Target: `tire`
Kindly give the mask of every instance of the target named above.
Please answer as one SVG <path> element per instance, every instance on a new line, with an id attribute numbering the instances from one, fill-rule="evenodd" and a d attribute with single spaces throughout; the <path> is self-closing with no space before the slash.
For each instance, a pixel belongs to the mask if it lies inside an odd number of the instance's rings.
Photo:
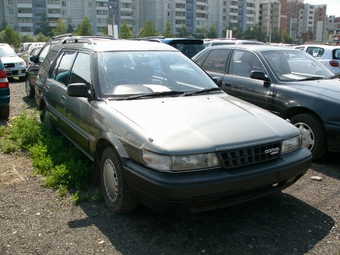
<path id="1" fill-rule="evenodd" d="M 299 114 L 290 119 L 293 125 L 294 124 L 300 131 L 302 135 L 303 142 L 303 146 L 310 150 L 313 156 L 313 160 L 317 160 L 323 156 L 327 150 L 327 146 L 326 137 L 325 133 L 324 128 L 320 120 L 317 119 L 314 115 L 310 114 Z"/>
<path id="2" fill-rule="evenodd" d="M 128 189 L 128 185 L 124 177 L 123 172 L 121 161 L 119 157 L 112 147 L 107 147 L 104 151 L 102 155 L 100 166 L 100 173 L 101 185 L 105 202 L 109 209 L 116 213 L 125 213 L 134 211 L 137 207 L 138 203 L 132 195 Z"/>
<path id="3" fill-rule="evenodd" d="M 0 109 L 0 119 L 7 120 L 9 117 L 10 113 L 10 109 L 9 105 L 5 106 L 1 106 Z"/>
<path id="4" fill-rule="evenodd" d="M 26 95 L 30 98 L 34 98 L 35 94 L 34 88 L 33 87 L 28 77 L 27 77 L 25 81 L 25 85 Z"/>

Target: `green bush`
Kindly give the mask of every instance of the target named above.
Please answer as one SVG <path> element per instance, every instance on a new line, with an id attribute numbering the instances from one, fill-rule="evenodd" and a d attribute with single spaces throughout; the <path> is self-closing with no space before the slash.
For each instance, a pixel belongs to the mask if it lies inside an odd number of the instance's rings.
<path id="1" fill-rule="evenodd" d="M 39 119 L 39 113 L 35 111 L 29 112 L 25 111 L 19 116 L 11 120 L 9 126 L 0 126 L 0 150 L 5 153 L 12 153 L 21 150 L 27 151 L 31 156 L 33 165 L 35 170 L 34 174 L 42 175 L 46 177 L 46 186 L 60 189 L 60 194 L 64 193 L 64 189 L 72 189 L 70 188 L 82 189 L 92 181 L 92 166 L 91 161 L 63 136 L 53 136 L 48 130 L 47 126 L 42 124 Z M 79 201 L 83 199 L 75 199 Z"/>

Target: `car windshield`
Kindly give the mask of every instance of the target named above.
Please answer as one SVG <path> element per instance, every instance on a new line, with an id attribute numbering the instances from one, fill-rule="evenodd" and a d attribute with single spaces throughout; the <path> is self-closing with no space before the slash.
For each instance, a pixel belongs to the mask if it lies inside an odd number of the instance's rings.
<path id="1" fill-rule="evenodd" d="M 305 52 L 301 51 L 291 50 L 287 50 L 283 51 L 266 51 L 262 53 L 268 64 L 279 80 L 286 81 L 297 81 L 301 80 L 330 78 L 334 76 L 332 72 L 321 63 L 311 56 Z"/>
<path id="2" fill-rule="evenodd" d="M 5 47 L 0 47 L 0 57 L 14 57 L 18 55 L 9 47 L 7 47 L 3 46 Z"/>
<path id="3" fill-rule="evenodd" d="M 149 95 L 178 95 L 190 92 L 194 92 L 217 87 L 210 77 L 188 58 L 179 52 L 172 52 L 146 51 L 140 52 L 132 51 L 130 52 L 104 52 L 98 53 L 98 67 L 100 90 L 101 96 L 106 97 L 130 97 L 134 95 L 148 94 Z M 161 92 L 177 92 L 175 93 L 159 93 Z"/>

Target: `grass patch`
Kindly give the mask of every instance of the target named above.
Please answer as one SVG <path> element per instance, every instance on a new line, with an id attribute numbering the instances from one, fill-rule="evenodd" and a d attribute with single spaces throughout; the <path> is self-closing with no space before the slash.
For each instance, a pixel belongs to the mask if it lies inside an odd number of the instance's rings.
<path id="1" fill-rule="evenodd" d="M 71 188 L 79 190 L 73 195 L 72 200 L 76 202 L 84 201 L 84 197 L 79 193 L 90 183 L 92 183 L 93 164 L 85 155 L 63 136 L 54 136 L 49 132 L 48 127 L 40 122 L 39 116 L 39 112 L 35 111 L 24 111 L 21 115 L 10 120 L 10 125 L 0 127 L 0 150 L 4 153 L 12 153 L 23 150 L 27 151 L 31 157 L 33 165 L 35 170 L 33 174 L 41 175 L 46 177 L 45 186 L 59 189 L 60 196 L 64 196 Z"/>

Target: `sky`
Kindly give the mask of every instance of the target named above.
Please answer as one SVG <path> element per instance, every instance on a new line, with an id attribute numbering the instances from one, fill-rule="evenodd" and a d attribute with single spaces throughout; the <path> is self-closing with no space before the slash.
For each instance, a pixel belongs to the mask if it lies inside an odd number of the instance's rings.
<path id="1" fill-rule="evenodd" d="M 340 17 L 340 0 L 304 0 L 304 3 L 307 3 L 315 5 L 322 4 L 327 4 L 327 13 L 326 13 L 328 16 L 333 15 Z"/>

